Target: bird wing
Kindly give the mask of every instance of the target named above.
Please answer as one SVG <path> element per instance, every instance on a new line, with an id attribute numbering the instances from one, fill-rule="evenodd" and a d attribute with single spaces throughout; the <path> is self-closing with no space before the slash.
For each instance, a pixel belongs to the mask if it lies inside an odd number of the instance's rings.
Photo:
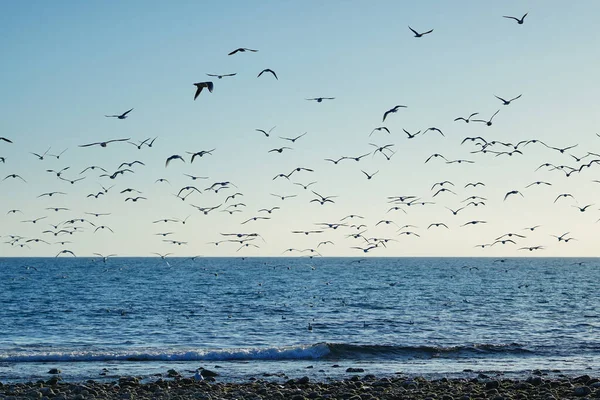
<path id="1" fill-rule="evenodd" d="M 133 110 L 133 108 L 125 112 L 120 116 L 123 117 L 125 116 Z"/>
<path id="2" fill-rule="evenodd" d="M 408 27 L 415 35 L 419 35 L 420 34 L 409 26 Z"/>

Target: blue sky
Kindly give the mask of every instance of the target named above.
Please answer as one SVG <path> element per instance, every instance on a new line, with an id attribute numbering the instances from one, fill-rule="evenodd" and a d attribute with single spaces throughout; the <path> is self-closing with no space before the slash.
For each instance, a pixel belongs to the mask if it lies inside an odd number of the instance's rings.
<path id="1" fill-rule="evenodd" d="M 6 2 L 0 16 L 1 135 L 14 140 L 14 144 L 0 143 L 0 175 L 19 173 L 28 184 L 9 179 L 0 183 L 0 234 L 74 242 L 66 246 L 30 243 L 30 249 L 1 244 L 0 256 L 55 256 L 63 247 L 83 256 L 96 252 L 132 255 L 173 252 L 177 255 L 278 255 L 287 248 L 309 249 L 328 239 L 336 243 L 318 248 L 323 255 L 363 255 L 350 247 L 366 244 L 344 237 L 357 231 L 344 227 L 315 236 L 294 235 L 290 231 L 318 229 L 316 222 L 337 222 L 348 214 L 364 215 L 368 236 L 398 239 L 371 252 L 377 256 L 428 255 L 493 256 L 532 255 L 518 247 L 544 245 L 544 256 L 595 256 L 600 202 L 582 213 L 572 206 L 597 203 L 600 177 L 595 166 L 567 179 L 561 171 L 533 171 L 544 162 L 579 167 L 573 157 L 533 144 L 520 149 L 524 154 L 511 157 L 468 153 L 478 147 L 459 143 L 469 135 L 510 142 L 536 138 L 557 147 L 579 144 L 571 153 L 579 157 L 590 151 L 600 153 L 597 106 L 599 47 L 595 18 L 600 10 L 598 2 L 519 1 L 403 2 L 330 1 L 326 2 L 165 2 L 131 1 L 117 5 L 104 2 Z M 44 171 L 70 166 L 65 175 L 73 180 L 88 165 L 99 165 L 113 173 L 121 163 L 140 159 L 147 165 L 113 181 L 89 172 L 84 180 L 72 185 Z M 83 233 L 58 237 L 40 232 L 54 225 L 87 212 L 106 212 L 112 215 L 90 221 L 113 228 L 114 235 L 86 225 Z M 315 172 L 294 174 L 292 182 L 318 182 L 311 188 L 324 195 L 337 195 L 336 203 L 322 206 L 308 202 L 315 196 L 288 181 L 271 179 L 296 167 L 309 167 Z M 191 195 L 184 203 L 173 196 L 182 186 L 197 184 L 182 174 L 210 177 L 198 185 L 201 190 L 218 181 L 231 181 L 239 188 Z M 236 191 L 243 192 L 244 212 L 232 215 L 219 211 L 204 216 L 189 205 L 216 206 Z M 253 242 L 261 247 L 239 249 L 238 244 L 208 245 L 228 232 L 259 232 L 266 240 Z M 361 155 L 374 149 L 368 143 L 393 144 L 397 152 L 389 162 L 379 154 L 333 166 L 323 159 Z M 414 195 L 437 204 L 388 213 L 387 195 Z M 81 144 L 118 138 L 141 140 L 158 137 L 154 147 L 138 150 L 129 144 L 113 144 L 105 148 L 78 148 Z M 169 155 L 215 148 L 214 154 L 194 161 L 163 166 Z M 515 246 L 499 244 L 482 250 L 473 247 L 509 232 L 526 234 Z M 487 198 L 486 207 L 470 208 L 453 217 L 445 207 L 457 208 L 471 194 Z M 491 127 L 452 121 L 476 111 L 485 119 L 500 109 Z M 453 165 L 425 160 L 433 153 L 476 161 L 471 165 Z M 392 225 L 375 224 L 389 218 L 399 225 L 412 224 L 420 237 L 398 236 Z M 409 106 L 385 120 L 391 134 L 370 131 L 381 124 L 382 113 L 399 103 Z M 442 180 L 453 181 L 457 195 L 443 193 L 432 199 L 431 185 Z M 194 83 L 211 79 L 216 83 L 214 93 L 204 92 L 193 102 Z M 140 190 L 148 200 L 132 204 L 119 191 L 129 187 Z M 445 137 L 431 133 L 408 140 L 402 130 L 413 132 L 434 126 L 443 130 Z M 281 155 L 268 150 L 289 144 L 277 136 L 293 137 L 309 132 Z M 272 206 L 281 206 L 265 221 L 239 223 Z M 184 218 L 190 216 L 187 224 L 158 226 L 151 221 L 166 217 Z M 173 230 L 172 239 L 189 242 L 186 246 L 172 246 L 153 234 Z M 30 152 L 42 153 L 51 146 L 50 154 L 68 149 L 60 159 L 37 160 Z M 98 200 L 85 197 L 100 190 L 101 186 L 117 185 Z M 568 232 L 578 240 L 562 244 L 551 236 Z M 55 190 L 67 192 L 65 197 L 37 198 L 39 194 Z M 239 46 L 259 49 L 257 53 L 226 54 Z M 125 121 L 103 117 L 133 108 Z M 493 96 L 523 97 L 506 107 Z M 280 79 L 256 75 L 265 67 L 275 70 Z M 204 74 L 236 72 L 237 76 L 220 80 Z M 551 182 L 553 186 L 524 189 L 538 179 Z M 408 25 L 419 31 L 435 30 L 422 38 L 413 38 Z M 576 198 L 553 203 L 558 193 L 572 193 Z M 520 16 L 529 13 L 522 26 L 502 15 Z M 485 188 L 463 189 L 466 182 L 483 181 Z M 433 222 L 445 222 L 451 229 L 426 229 Z M 520 190 L 525 197 L 502 198 L 509 190 Z M 486 225 L 459 227 L 470 220 L 486 220 Z M 269 139 L 254 130 L 276 127 Z M 36 226 L 19 221 L 48 216 Z M 303 100 L 320 96 L 336 98 L 319 103 Z M 282 202 L 269 194 L 297 194 Z M 44 209 L 59 206 L 71 209 L 63 214 Z M 531 234 L 521 230 L 529 225 L 543 225 Z M 380 173 L 368 181 L 361 171 Z M 167 178 L 172 185 L 154 183 L 157 178 Z M 20 208 L 25 215 L 5 213 Z"/>

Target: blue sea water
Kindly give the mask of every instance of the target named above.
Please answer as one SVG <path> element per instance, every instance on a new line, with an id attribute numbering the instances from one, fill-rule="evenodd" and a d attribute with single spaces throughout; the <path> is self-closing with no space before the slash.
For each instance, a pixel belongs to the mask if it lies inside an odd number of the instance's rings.
<path id="1" fill-rule="evenodd" d="M 197 259 L 115 258 L 104 262 L 87 258 L 0 258 L 0 381 L 25 381 L 48 377 L 49 368 L 60 368 L 65 380 L 110 379 L 125 375 L 139 375 L 150 379 L 173 368 L 190 377 L 199 366 L 219 371 L 222 380 L 240 380 L 268 373 L 294 377 L 308 375 L 321 380 L 343 376 L 347 367 L 363 367 L 366 373 L 382 375 L 400 372 L 416 375 L 460 375 L 472 370 L 522 374 L 536 368 L 575 374 L 600 368 L 600 313 L 598 259 L 513 258 L 504 261 L 482 258 L 201 258 Z"/>

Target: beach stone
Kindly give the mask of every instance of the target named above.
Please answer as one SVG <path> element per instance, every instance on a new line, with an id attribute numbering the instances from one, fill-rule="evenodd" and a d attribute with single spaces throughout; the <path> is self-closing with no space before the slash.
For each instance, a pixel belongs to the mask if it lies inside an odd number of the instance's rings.
<path id="1" fill-rule="evenodd" d="M 307 384 L 311 381 L 310 380 L 308 376 L 303 376 L 305 377 L 300 378 L 295 381 L 296 384 Z"/>
<path id="2" fill-rule="evenodd" d="M 211 377 L 215 377 L 219 375 L 218 373 L 210 370 L 201 368 L 200 372 L 201 376 L 206 377 L 204 378 Z"/>
<path id="3" fill-rule="evenodd" d="M 588 395 L 592 392 L 590 388 L 586 386 L 582 386 L 574 388 L 573 393 L 575 396 L 579 397 L 583 397 Z"/>
<path id="4" fill-rule="evenodd" d="M 498 381 L 492 380 L 494 381 L 490 381 L 486 382 L 485 386 L 486 390 L 496 389 L 500 387 L 500 383 Z"/>
<path id="5" fill-rule="evenodd" d="M 167 372 L 167 376 L 172 378 L 176 377 L 180 377 L 181 375 L 177 371 L 173 369 L 169 369 Z"/>
<path id="6" fill-rule="evenodd" d="M 417 389 L 418 387 L 417 383 L 415 381 L 411 380 L 406 380 L 401 383 L 401 386 L 406 389 Z"/>
<path id="7" fill-rule="evenodd" d="M 293 400 L 305 400 L 306 398 L 304 396 L 300 395 L 295 395 L 290 399 Z"/>
<path id="8" fill-rule="evenodd" d="M 443 395 L 441 400 L 454 400 L 454 397 L 450 395 Z"/>
<path id="9" fill-rule="evenodd" d="M 359 373 L 364 372 L 364 369 L 362 368 L 355 368 L 351 367 L 346 369 L 346 372 L 351 373 Z"/>
<path id="10" fill-rule="evenodd" d="M 62 371 L 61 370 L 56 368 L 53 368 L 48 371 L 48 374 L 55 374 L 53 375 L 60 374 Z"/>
<path id="11" fill-rule="evenodd" d="M 592 378 L 588 375 L 582 375 L 573 379 L 572 382 L 577 383 L 588 384 L 588 383 Z"/>
<path id="12" fill-rule="evenodd" d="M 51 397 L 55 396 L 55 393 L 52 388 L 48 387 L 43 387 L 39 389 L 40 393 L 45 396 Z"/>

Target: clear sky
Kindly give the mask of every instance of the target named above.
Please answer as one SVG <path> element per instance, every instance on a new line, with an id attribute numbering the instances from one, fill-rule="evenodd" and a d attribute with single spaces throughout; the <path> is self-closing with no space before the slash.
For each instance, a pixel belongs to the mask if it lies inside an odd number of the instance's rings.
<path id="1" fill-rule="evenodd" d="M 368 252 L 377 256 L 599 256 L 600 211 L 600 163 L 568 177 L 560 170 L 535 169 L 544 162 L 575 167 L 599 157 L 574 160 L 591 152 L 600 153 L 598 100 L 600 53 L 600 37 L 597 25 L 600 3 L 593 1 L 377 1 L 283 1 L 167 2 L 134 0 L 125 2 L 32 1 L 3 3 L 0 15 L 0 134 L 14 143 L 0 142 L 0 175 L 20 174 L 28 183 L 9 178 L 0 183 L 0 234 L 43 239 L 53 244 L 31 242 L 24 246 L 0 244 L 0 256 L 54 256 L 64 248 L 80 256 L 114 253 L 123 256 L 149 256 L 152 252 L 212 256 L 277 256 L 287 248 L 314 249 L 320 241 L 334 241 L 317 249 L 325 256 L 363 256 L 354 246 L 368 247 L 364 240 L 345 238 L 358 230 L 344 226 L 308 237 L 291 231 L 320 229 L 315 223 L 336 223 L 349 214 L 360 214 L 366 227 L 365 237 L 397 239 Z M 579 145 L 563 154 L 539 144 L 520 145 L 521 155 L 470 154 L 481 147 L 461 140 L 473 136 L 514 143 L 534 138 L 556 147 Z M 56 236 L 42 232 L 69 219 L 82 217 L 115 233 L 80 222 L 81 232 Z M 375 149 L 368 143 L 392 144 L 396 153 L 389 161 L 380 153 L 334 165 L 323 159 L 362 155 Z M 259 233 L 264 239 L 250 242 L 260 246 L 240 249 L 238 243 L 206 244 L 225 239 L 220 233 Z M 401 207 L 408 212 L 390 211 L 387 196 L 414 195 L 435 205 Z M 122 162 L 144 161 L 117 179 L 100 178 L 98 171 L 79 172 L 95 164 L 113 173 Z M 83 148 L 78 145 L 121 138 L 138 141 L 158 137 L 152 148 L 120 143 Z M 527 237 L 484 249 L 473 247 L 512 231 Z M 454 217 L 445 207 L 458 208 L 469 195 L 486 197 L 485 206 L 469 206 Z M 500 109 L 491 126 L 452 120 L 478 111 L 484 120 Z M 214 81 L 214 93 L 203 91 L 195 102 L 193 82 Z M 409 223 L 420 237 L 399 235 L 395 224 L 375 224 L 384 219 L 401 226 Z M 472 159 L 473 164 L 447 164 L 438 158 L 424 163 L 435 152 L 451 159 Z M 182 201 L 173 195 L 189 184 L 203 190 Z M 125 188 L 138 189 L 147 200 L 125 203 Z M 431 191 L 433 183 L 452 180 L 454 194 Z M 214 193 L 204 189 L 219 181 L 230 181 L 237 186 Z M 326 196 L 335 194 L 335 204 L 318 205 L 310 189 Z M 72 185 L 45 170 L 66 168 L 66 179 L 86 178 Z M 272 177 L 302 166 L 315 171 L 294 173 L 289 181 Z M 446 137 L 431 131 L 409 140 L 403 130 L 414 132 L 439 127 Z M 159 218 L 187 218 L 186 224 L 153 224 Z M 158 232 L 174 232 L 166 238 L 188 243 L 182 247 L 164 242 Z M 222 212 L 230 203 L 245 203 L 241 213 Z M 216 149 L 190 164 L 189 152 Z M 399 103 L 408 107 L 388 116 L 382 125 L 383 113 Z M 222 206 L 206 216 L 190 206 Z M 114 188 L 98 199 L 85 197 L 113 184 Z M 566 233 L 576 239 L 564 244 L 551 236 Z M 522 26 L 502 15 L 519 16 L 529 12 Z M 183 155 L 186 163 L 176 160 L 165 168 L 167 156 Z M 434 32 L 416 39 L 408 28 Z M 240 46 L 260 51 L 226 55 Z M 268 74 L 256 78 L 265 67 L 276 71 L 279 81 Z M 105 118 L 134 108 L 127 119 Z M 545 246 L 540 252 L 518 251 L 519 247 Z M 37 198 L 49 191 L 62 191 L 68 195 Z M 506 107 L 494 95 L 509 99 L 523 95 Z M 276 127 L 268 138 L 254 130 Z M 65 153 L 60 157 L 35 157 L 50 148 L 49 154 Z M 205 73 L 238 75 L 221 79 L 208 77 Z M 469 182 L 483 181 L 485 187 L 463 188 Z M 294 148 L 281 154 L 267 151 L 283 146 Z M 502 201 L 507 192 L 518 189 L 524 197 L 516 195 Z M 315 97 L 336 97 L 320 103 L 304 100 Z M 484 220 L 486 224 L 460 227 L 471 220 Z M 278 137 L 296 137 L 308 133 L 293 144 Z M 292 183 L 318 182 L 306 190 Z M 271 193 L 298 196 L 280 201 Z M 524 188 L 536 180 L 553 184 Z M 574 197 L 553 201 L 560 193 L 571 193 Z M 258 215 L 272 219 L 240 223 Z M 210 177 L 195 182 L 183 174 Z M 224 204 L 226 197 L 237 192 L 244 194 Z M 98 219 L 84 212 L 111 213 Z M 507 147 L 495 144 L 489 151 L 507 151 Z M 369 181 L 361 171 L 379 172 Z M 442 221 L 450 229 L 427 227 Z M 257 210 L 279 206 L 271 215 Z M 21 221 L 47 216 L 35 224 Z M 385 125 L 392 133 L 378 131 L 371 130 Z M 46 207 L 64 207 L 70 210 L 55 212 Z M 541 224 L 533 233 L 522 228 Z M 573 206 L 594 205 L 581 212 Z M 163 177 L 171 183 L 154 183 Z M 16 208 L 24 213 L 6 214 Z"/>

